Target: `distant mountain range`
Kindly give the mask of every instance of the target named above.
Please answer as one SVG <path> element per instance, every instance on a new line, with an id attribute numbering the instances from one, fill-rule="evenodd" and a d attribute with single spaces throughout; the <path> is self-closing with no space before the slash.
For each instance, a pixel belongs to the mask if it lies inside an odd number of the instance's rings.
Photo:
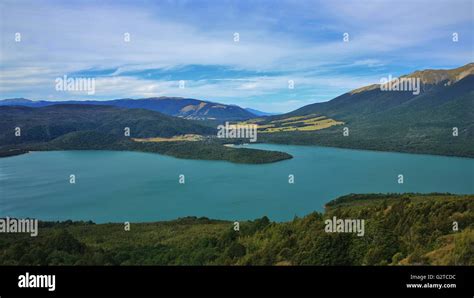
<path id="1" fill-rule="evenodd" d="M 335 126 L 315 131 L 294 131 L 259 135 L 259 141 L 298 144 L 308 144 L 389 151 L 425 153 L 474 157 L 474 62 L 458 68 L 447 70 L 422 70 L 400 78 L 420 79 L 420 92 L 402 91 L 381 91 L 381 85 L 376 84 L 360 88 L 344 94 L 326 102 L 311 104 L 286 114 L 266 118 L 258 124 L 263 125 L 310 115 L 314 117 L 323 116 L 345 123 L 343 126 Z M 349 135 L 344 137 L 342 131 L 344 126 L 349 129 Z M 292 121 L 292 125 L 298 124 L 297 121 Z M 456 130 L 458 135 L 454 136 Z"/>
<path id="2" fill-rule="evenodd" d="M 122 99 L 107 101 L 70 101 L 66 102 L 32 101 L 21 98 L 0 101 L 0 135 L 0 146 L 11 145 L 21 142 L 50 142 L 67 134 L 85 131 L 120 136 L 124 127 L 130 127 L 135 138 L 168 137 L 185 134 L 216 135 L 214 121 L 191 121 L 195 120 L 241 121 L 260 124 L 258 141 L 271 143 L 317 145 L 350 148 L 474 157 L 474 62 L 464 66 L 449 70 L 422 70 L 400 77 L 416 80 L 420 83 L 418 91 L 383 91 L 385 85 L 375 84 L 356 89 L 327 102 L 311 104 L 286 114 L 264 117 L 256 115 L 262 112 L 231 105 L 225 105 L 192 99 L 167 97 L 140 99 Z M 21 126 L 24 134 L 21 139 L 13 137 L 12 130 L 17 126 Z M 92 135 L 87 142 L 81 134 L 80 142 L 90 144 L 100 141 L 100 137 Z M 201 151 L 201 156 L 206 156 L 205 151 Z"/>
<path id="3" fill-rule="evenodd" d="M 232 121 L 245 120 L 260 116 L 265 113 L 257 111 L 260 115 L 235 105 L 228 105 L 195 99 L 174 97 L 158 97 L 156 98 L 132 99 L 120 99 L 105 101 L 92 100 L 90 101 L 34 101 L 22 98 L 0 100 L 0 106 L 10 105 L 18 105 L 30 107 L 42 107 L 59 104 L 69 104 L 108 105 L 125 108 L 140 108 L 163 113 L 172 116 L 194 120 L 216 120 L 221 121 L 225 120 Z"/>

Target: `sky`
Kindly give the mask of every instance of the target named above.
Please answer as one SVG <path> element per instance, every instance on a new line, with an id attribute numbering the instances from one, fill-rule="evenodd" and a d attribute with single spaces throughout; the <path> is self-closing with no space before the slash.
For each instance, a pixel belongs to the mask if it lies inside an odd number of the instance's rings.
<path id="1" fill-rule="evenodd" d="M 342 0 L 310 1 L 257 0 L 129 1 L 94 1 L 0 0 L 0 98 L 26 98 L 34 100 L 107 100 L 121 98 L 141 98 L 165 96 L 185 97 L 237 105 L 275 113 L 287 112 L 308 104 L 329 100 L 353 89 L 379 82 L 382 77 L 405 75 L 416 70 L 455 68 L 474 61 L 474 9 L 472 0 L 368 0 L 346 1 Z M 95 82 L 94 95 L 84 91 L 56 91 L 56 79 L 64 77 L 73 78 L 93 78 Z M 458 41 L 452 40 L 455 32 Z"/>

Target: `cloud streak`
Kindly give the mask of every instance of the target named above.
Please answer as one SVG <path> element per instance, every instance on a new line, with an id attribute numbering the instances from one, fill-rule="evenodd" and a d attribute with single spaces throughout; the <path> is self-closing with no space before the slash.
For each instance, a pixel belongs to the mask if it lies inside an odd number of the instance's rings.
<path id="1" fill-rule="evenodd" d="M 390 1 L 362 1 L 348 5 L 346 1 L 277 1 L 270 5 L 265 1 L 180 1 L 162 2 L 104 1 L 99 4 L 87 1 L 58 2 L 54 1 L 7 1 L 1 1 L 1 44 L 0 91 L 4 97 L 28 97 L 34 99 L 91 99 L 83 95 L 54 92 L 54 79 L 63 75 L 91 73 L 97 79 L 95 99 L 108 99 L 124 97 L 177 96 L 201 98 L 255 107 L 271 111 L 283 112 L 307 103 L 332 99 L 330 97 L 377 81 L 388 72 L 398 75 L 420 68 L 455 67 L 472 61 L 472 1 L 457 0 L 452 2 L 415 0 L 409 3 Z M 186 78 L 186 89 L 177 89 L 179 76 Z M 461 41 L 453 45 L 451 34 L 455 31 L 460 33 Z M 288 91 L 288 80 L 295 80 L 296 89 Z M 344 43 L 341 36 L 345 32 L 349 33 L 350 41 Z M 15 32 L 21 33 L 22 42 L 14 42 Z M 240 42 L 234 42 L 234 32 L 239 32 Z M 130 42 L 124 42 L 124 33 L 130 33 Z M 200 70 L 192 65 L 204 66 Z"/>

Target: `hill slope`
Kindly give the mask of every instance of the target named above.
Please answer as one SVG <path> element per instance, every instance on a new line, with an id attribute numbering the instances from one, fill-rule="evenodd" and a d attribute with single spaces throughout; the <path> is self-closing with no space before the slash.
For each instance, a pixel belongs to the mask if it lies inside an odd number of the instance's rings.
<path id="1" fill-rule="evenodd" d="M 269 134 L 263 136 L 259 141 L 300 144 L 314 144 L 339 147 L 436 154 L 474 157 L 474 64 L 473 63 L 451 70 L 430 70 L 420 71 L 403 77 L 406 78 L 419 78 L 421 83 L 420 94 L 414 94 L 410 91 L 382 91 L 379 85 L 371 85 L 351 91 L 327 102 L 308 105 L 287 114 L 265 119 L 261 124 L 265 124 L 277 120 L 311 115 L 328 117 L 344 123 L 344 127 L 349 128 L 349 136 L 343 136 L 342 126 L 332 127 L 327 129 L 309 132 L 292 132 Z M 453 136 L 453 128 L 457 128 L 458 136 Z"/>
<path id="2" fill-rule="evenodd" d="M 318 113 L 323 113 L 328 117 L 344 118 L 353 120 L 371 116 L 375 114 L 391 112 L 383 115 L 385 116 L 390 114 L 394 108 L 399 108 L 407 110 L 414 107 L 429 109 L 456 99 L 465 95 L 471 95 L 474 90 L 473 80 L 474 74 L 474 62 L 459 68 L 448 70 L 430 70 L 418 71 L 400 78 L 420 78 L 420 94 L 414 94 L 410 91 L 382 91 L 379 84 L 363 87 L 344 94 L 333 99 L 327 102 L 308 105 L 287 114 L 288 115 L 304 115 Z"/>
<path id="3" fill-rule="evenodd" d="M 56 105 L 37 108 L 14 106 L 8 106 L 0 107 L 0 144 L 21 143 L 33 141 L 48 141 L 70 132 L 90 130 L 118 136 L 124 136 L 124 128 L 130 128 L 130 137 L 153 137 L 158 136 L 169 137 L 188 133 L 209 135 L 215 133 L 215 129 L 201 125 L 197 123 L 161 114 L 161 113 L 138 109 L 124 109 L 110 106 L 76 105 L 71 104 L 67 105 Z M 21 137 L 16 137 L 13 132 L 15 127 L 21 127 Z"/>
<path id="4" fill-rule="evenodd" d="M 140 109 L 127 109 L 109 106 L 87 105 L 77 105 L 70 104 L 48 106 L 40 108 L 34 108 L 18 106 L 6 106 L 0 107 L 0 158 L 25 153 L 29 150 L 33 151 L 56 150 L 125 150 L 160 153 L 181 158 L 215 160 L 225 160 L 238 163 L 266 163 L 291 158 L 289 154 L 279 152 L 260 150 L 230 148 L 222 146 L 221 142 L 215 139 L 216 129 L 212 127 L 202 125 L 201 122 L 186 120 L 161 114 L 157 112 Z M 147 142 L 146 138 L 168 138 L 182 135 L 197 135 L 196 141 L 185 141 Z M 21 136 L 15 136 L 15 130 L 18 126 L 21 130 Z M 125 134 L 125 128 L 130 129 L 130 136 Z M 138 142 L 135 138 L 143 140 Z"/>
<path id="5" fill-rule="evenodd" d="M 0 265 L 298 265 L 418 265 L 422 264 L 439 265 L 474 265 L 474 256 L 472 248 L 474 236 L 473 195 L 460 196 L 445 194 L 373 194 L 369 195 L 350 195 L 329 203 L 325 213 L 313 213 L 289 222 L 273 223 L 265 217 L 251 221 L 240 221 L 240 231 L 234 231 L 234 222 L 191 217 L 166 222 L 146 223 L 132 223 L 132 232 L 124 232 L 123 223 L 111 224 L 97 224 L 83 222 L 41 223 L 38 237 L 33 238 L 26 234 L 6 234 L 0 238 Z M 352 233 L 325 233 L 325 220 L 333 218 L 365 219 L 365 235 L 360 237 Z M 453 231 L 453 221 L 459 222 L 459 231 Z"/>

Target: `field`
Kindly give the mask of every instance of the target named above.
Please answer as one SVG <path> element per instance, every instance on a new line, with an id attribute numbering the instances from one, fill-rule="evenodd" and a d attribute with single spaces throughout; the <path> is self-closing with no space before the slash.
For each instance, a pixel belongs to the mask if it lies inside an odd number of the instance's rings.
<path id="1" fill-rule="evenodd" d="M 309 115 L 303 116 L 297 116 L 274 120 L 268 121 L 264 119 L 260 118 L 253 119 L 237 123 L 241 125 L 250 124 L 258 124 L 258 133 L 276 133 L 281 132 L 304 131 L 315 131 L 320 130 L 334 126 L 344 124 L 344 122 L 338 121 L 324 116 L 320 116 L 313 114 Z"/>
<path id="2" fill-rule="evenodd" d="M 187 134 L 183 135 L 179 135 L 168 138 L 161 137 L 143 138 L 134 138 L 131 140 L 138 142 L 173 142 L 190 141 L 192 142 L 205 140 L 204 139 L 204 137 L 200 135 L 192 134 Z"/>

